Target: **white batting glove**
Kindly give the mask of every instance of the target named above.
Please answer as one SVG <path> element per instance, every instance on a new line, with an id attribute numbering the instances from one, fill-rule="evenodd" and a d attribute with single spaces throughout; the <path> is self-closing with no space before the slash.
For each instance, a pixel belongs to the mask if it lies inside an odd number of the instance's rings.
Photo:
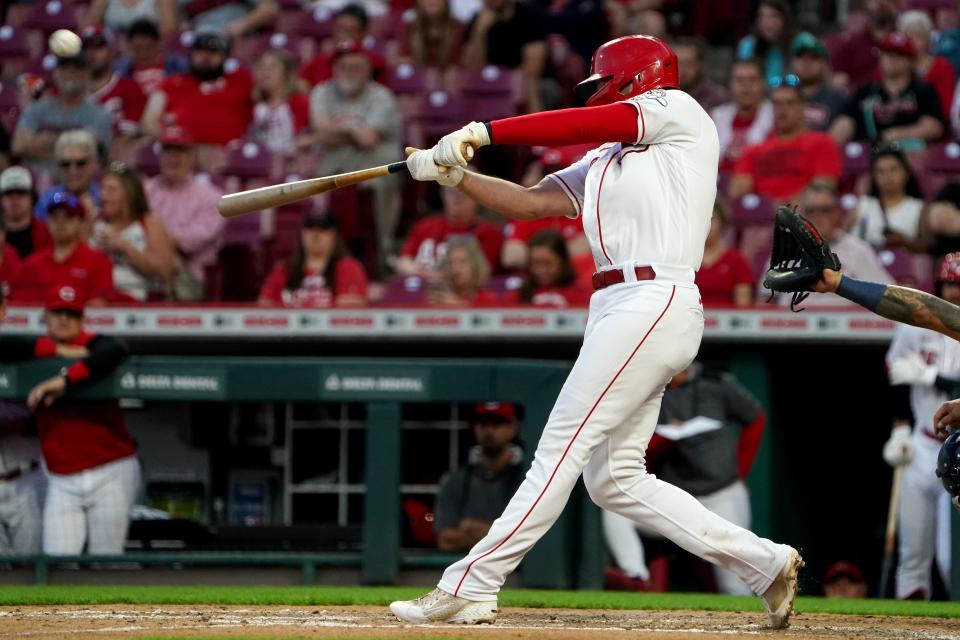
<path id="1" fill-rule="evenodd" d="M 914 454 L 914 445 L 912 440 L 911 429 L 909 426 L 898 426 L 893 429 L 890 436 L 883 449 L 883 457 L 886 463 L 894 467 L 900 466 L 908 464 L 912 461 Z"/>
<path id="2" fill-rule="evenodd" d="M 453 187 L 459 184 L 463 177 L 463 169 L 459 167 L 444 167 L 443 172 L 434 160 L 434 149 L 428 150 L 418 150 L 411 153 L 406 160 L 407 167 L 410 174 L 417 181 L 435 181 L 444 186 Z"/>
<path id="3" fill-rule="evenodd" d="M 478 122 L 472 122 L 460 129 L 442 137 L 434 148 L 434 159 L 438 165 L 466 167 L 473 156 L 473 152 L 480 147 L 492 144 L 486 126 Z M 473 151 L 466 151 L 466 146 L 470 147 Z"/>
<path id="4" fill-rule="evenodd" d="M 896 359 L 889 364 L 889 378 L 892 385 L 917 384 L 925 386 L 933 386 L 937 376 L 937 367 L 928 365 L 918 354 L 911 354 L 905 357 Z"/>

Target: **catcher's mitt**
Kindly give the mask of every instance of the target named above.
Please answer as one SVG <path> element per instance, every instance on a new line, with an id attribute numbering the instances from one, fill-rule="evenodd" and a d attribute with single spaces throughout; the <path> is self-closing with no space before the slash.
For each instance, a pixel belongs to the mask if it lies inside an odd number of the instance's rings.
<path id="1" fill-rule="evenodd" d="M 771 290 L 771 296 L 768 301 L 773 299 L 774 292 L 792 293 L 791 309 L 798 312 L 797 305 L 808 297 L 813 285 L 820 280 L 824 269 L 840 270 L 841 266 L 838 258 L 813 224 L 798 214 L 795 207 L 779 206 L 775 214 L 775 224 L 771 263 L 764 280 L 764 286 Z"/>

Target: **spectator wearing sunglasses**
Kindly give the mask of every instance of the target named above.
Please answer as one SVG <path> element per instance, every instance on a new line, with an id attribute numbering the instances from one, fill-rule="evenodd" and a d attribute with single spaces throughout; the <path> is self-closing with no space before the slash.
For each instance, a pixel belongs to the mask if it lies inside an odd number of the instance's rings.
<path id="1" fill-rule="evenodd" d="M 842 145 L 852 140 L 897 142 L 903 150 L 923 149 L 926 144 L 942 137 L 945 131 L 945 119 L 938 94 L 933 87 L 916 77 L 913 66 L 916 53 L 913 42 L 903 33 L 891 32 L 880 43 L 880 61 L 881 79 L 862 86 L 853 93 L 842 115 L 838 117 L 831 128 L 831 134 Z"/>
<path id="2" fill-rule="evenodd" d="M 60 182 L 41 194 L 35 207 L 35 214 L 39 220 L 46 221 L 50 203 L 56 194 L 64 192 L 74 195 L 78 198 L 85 212 L 87 220 L 91 220 L 100 207 L 100 186 L 95 180 L 98 168 L 97 143 L 92 133 L 84 128 L 67 131 L 60 135 L 56 142 L 55 151 L 56 162 L 59 169 Z"/>
<path id="3" fill-rule="evenodd" d="M 842 164 L 840 151 L 835 141 L 827 133 L 807 130 L 804 120 L 804 102 L 798 77 L 793 74 L 770 79 L 774 119 L 774 133 L 766 141 L 746 148 L 737 163 L 729 188 L 729 196 L 735 198 L 752 192 L 782 202 L 792 201 L 813 180 L 835 186 L 841 176 Z"/>
<path id="4" fill-rule="evenodd" d="M 92 101 L 89 95 L 90 82 L 88 65 L 82 52 L 73 58 L 58 58 L 52 79 L 56 90 L 49 92 L 42 98 L 26 107 L 17 122 L 12 144 L 12 151 L 35 170 L 50 175 L 55 172 L 55 148 L 59 135 L 65 131 L 81 128 L 91 131 L 101 150 L 109 149 L 112 143 L 112 120 L 107 112 Z"/>

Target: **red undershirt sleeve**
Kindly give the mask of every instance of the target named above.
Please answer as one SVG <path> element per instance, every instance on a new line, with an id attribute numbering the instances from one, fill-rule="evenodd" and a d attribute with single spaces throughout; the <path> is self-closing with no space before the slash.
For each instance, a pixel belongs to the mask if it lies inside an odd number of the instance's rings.
<path id="1" fill-rule="evenodd" d="M 752 422 L 746 425 L 742 428 L 738 443 L 738 468 L 740 477 L 745 479 L 749 472 L 755 459 L 760 443 L 765 426 L 766 417 L 764 412 L 760 411 Z"/>
<path id="2" fill-rule="evenodd" d="M 637 108 L 625 103 L 616 103 L 608 105 L 548 111 L 491 121 L 488 126 L 492 143 L 537 146 L 560 146 L 592 143 L 597 145 L 607 142 L 624 142 L 635 143 L 638 138 L 638 123 Z"/>

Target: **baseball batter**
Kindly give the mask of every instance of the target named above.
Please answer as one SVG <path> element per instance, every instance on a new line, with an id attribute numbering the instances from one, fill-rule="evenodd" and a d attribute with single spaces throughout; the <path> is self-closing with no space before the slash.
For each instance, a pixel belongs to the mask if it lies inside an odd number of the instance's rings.
<path id="1" fill-rule="evenodd" d="M 392 602 L 390 611 L 407 622 L 493 622 L 497 612 L 497 595 L 506 577 L 559 516 L 580 474 L 594 502 L 670 539 L 683 548 L 737 575 L 766 602 L 770 627 L 786 627 L 797 588 L 796 578 L 803 561 L 793 548 L 764 539 L 713 514 L 689 494 L 645 472 L 644 451 L 654 431 L 666 382 L 690 365 L 699 348 L 705 321 L 693 273 L 699 268 L 715 197 L 719 149 L 713 121 L 692 97 L 678 89 L 677 56 L 660 40 L 647 36 L 628 36 L 603 44 L 593 56 L 592 75 L 579 85 L 590 95 L 586 107 L 471 124 L 442 138 L 434 149 L 412 153 L 407 162 L 412 177 L 457 187 L 482 205 L 515 219 L 581 215 L 597 268 L 583 346 L 545 426 L 529 472 L 505 510 L 467 556 L 446 569 L 436 590 L 417 600 Z M 491 144 L 563 145 L 580 143 L 599 144 L 579 161 L 528 188 L 465 170 L 465 149 Z"/>

